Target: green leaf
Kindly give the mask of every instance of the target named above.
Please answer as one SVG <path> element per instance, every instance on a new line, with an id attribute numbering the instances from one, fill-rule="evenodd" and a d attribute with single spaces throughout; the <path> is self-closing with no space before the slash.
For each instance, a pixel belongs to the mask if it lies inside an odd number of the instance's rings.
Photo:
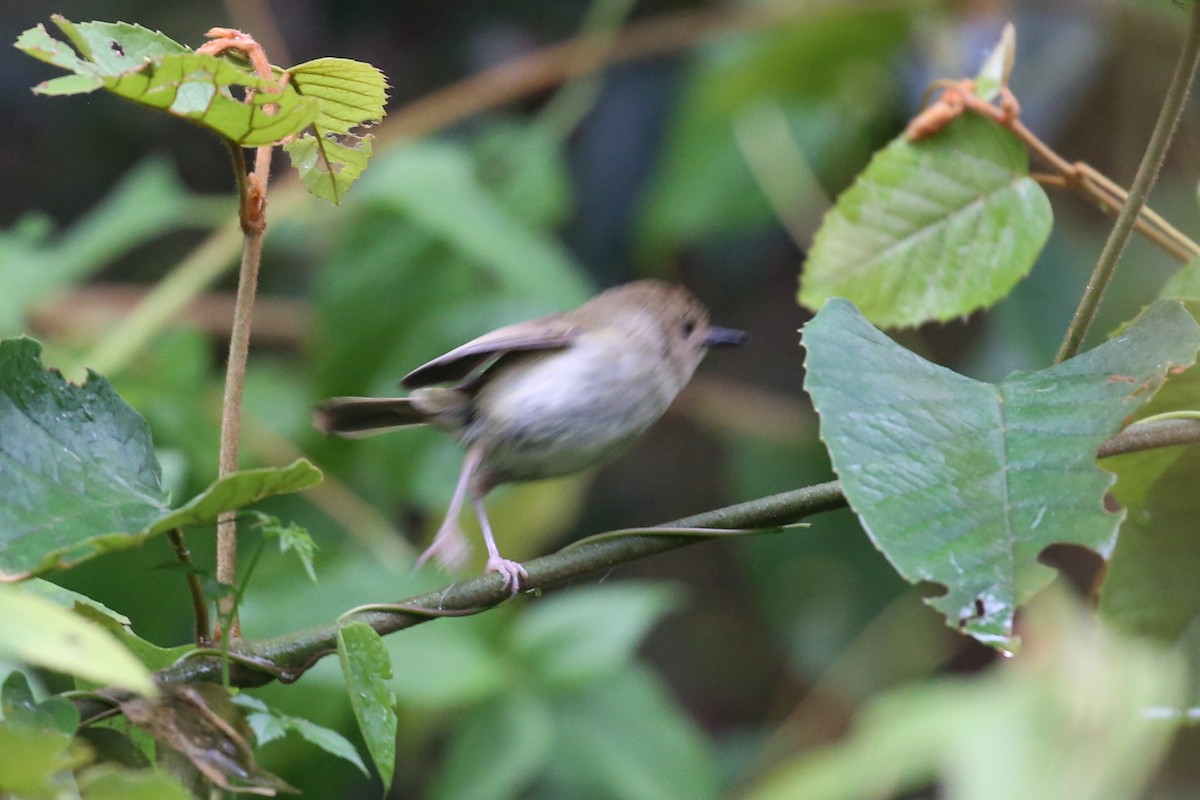
<path id="1" fill-rule="evenodd" d="M 977 800 L 1131 800 L 1152 795 L 1142 794 L 1170 745 L 1175 726 L 1153 717 L 1153 712 L 1174 708 L 1180 696 L 1184 664 L 1137 641 L 1118 639 L 1076 611 L 1069 624 L 1048 621 L 1043 614 L 1029 636 L 1029 650 L 1017 662 L 975 678 L 904 687 L 879 697 L 860 715 L 850 736 L 838 745 L 804 755 L 778 769 L 754 791 L 742 794 L 749 800 L 872 800 L 883 797 L 929 796 L 922 788 L 936 782 L 939 796 Z"/>
<path id="2" fill-rule="evenodd" d="M 303 458 L 287 467 L 245 470 L 223 477 L 179 509 L 170 510 L 161 483 L 160 470 L 145 421 L 117 395 L 105 379 L 92 373 L 82 387 L 66 382 L 59 373 L 41 369 L 39 344 L 32 339 L 0 340 L 0 499 L 0 580 L 15 580 L 56 567 L 68 566 L 107 551 L 137 544 L 148 537 L 175 527 L 212 522 L 222 513 L 276 494 L 298 491 L 320 482 L 321 473 Z"/>
<path id="3" fill-rule="evenodd" d="M 132 770 L 109 765 L 101 765 L 84 770 L 78 779 L 83 800 L 192 800 L 192 795 L 178 782 L 167 773 L 151 770 Z"/>
<path id="4" fill-rule="evenodd" d="M 0 751 L 4 756 L 0 761 L 0 796 L 9 793 L 25 800 L 54 800 L 71 797 L 74 784 L 70 771 L 89 760 L 87 750 L 74 744 L 71 736 L 48 730 L 34 730 L 4 722 L 0 726 Z"/>
<path id="5" fill-rule="evenodd" d="M 40 703 L 35 700 L 27 678 L 21 671 L 12 671 L 0 687 L 0 708 L 3 712 L 3 717 L 8 723 L 32 729 L 53 731 L 70 736 L 74 735 L 80 723 L 80 715 L 76 706 L 68 698 L 58 695 L 50 697 Z"/>
<path id="6" fill-rule="evenodd" d="M 388 637 L 387 647 L 394 663 L 403 664 L 403 679 L 396 682 L 395 693 L 404 707 L 426 710 L 445 710 L 479 704 L 503 694 L 507 686 L 508 667 L 477 628 L 462 626 L 422 626 L 405 632 L 412 635 Z"/>
<path id="7" fill-rule="evenodd" d="M 301 96 L 317 101 L 317 113 L 311 129 L 283 146 L 310 192 L 334 204 L 339 204 L 352 183 L 360 176 L 372 151 L 372 135 L 364 133 L 351 134 L 356 126 L 370 127 L 383 118 L 387 86 L 383 73 L 373 66 L 348 59 L 323 58 L 304 63 L 288 69 L 289 83 Z"/>
<path id="8" fill-rule="evenodd" d="M 148 530 L 150 534 L 163 532 L 170 529 L 214 522 L 223 512 L 246 506 L 268 497 L 301 491 L 319 485 L 323 476 L 319 469 L 306 459 L 301 458 L 286 467 L 272 467 L 240 470 L 216 481 L 203 492 L 181 507 L 156 520 Z"/>
<path id="9" fill-rule="evenodd" d="M 805 328 L 806 383 L 821 418 L 821 432 L 848 499 L 870 537 L 907 581 L 933 581 L 946 587 L 946 594 L 927 601 L 956 626 L 984 643 L 1013 648 L 1012 623 L 1014 609 L 1051 581 L 1055 571 L 1036 560 L 1051 543 L 1076 543 L 1107 556 L 1111 554 L 1121 516 L 1103 510 L 1102 498 L 1114 479 L 1095 465 L 1095 448 L 1119 429 L 1123 420 L 1145 402 L 1172 365 L 1191 364 L 1200 345 L 1200 326 L 1174 301 L 1159 302 L 1122 336 L 1060 365 L 1034 373 L 1016 374 L 998 385 L 977 382 L 930 363 L 899 347 L 869 324 L 847 300 L 832 299 Z"/>
<path id="10" fill-rule="evenodd" d="M 998 97 L 1001 89 L 1009 86 L 1009 78 L 1016 58 L 1016 37 L 1015 28 L 1010 21 L 1004 27 L 1000 40 L 988 56 L 976 77 L 974 89 L 975 94 L 984 99 L 990 101 Z"/>
<path id="11" fill-rule="evenodd" d="M 193 645 L 181 645 L 169 648 L 161 647 L 136 635 L 128 624 L 123 624 L 90 603 L 82 602 L 76 604 L 75 610 L 81 617 L 91 620 L 107 630 L 144 664 L 150 670 L 164 669 L 176 663 L 184 655 L 194 649 Z"/>
<path id="12" fill-rule="evenodd" d="M 318 546 L 308 531 L 294 522 L 285 524 L 278 517 L 253 511 L 249 513 L 257 520 L 253 526 L 261 530 L 263 536 L 269 539 L 273 538 L 278 540 L 280 553 L 285 553 L 289 551 L 295 552 L 312 583 L 317 582 L 313 561 Z"/>
<path id="13" fill-rule="evenodd" d="M 608 680 L 589 685 L 587 690 L 556 699 L 552 709 L 555 722 L 553 750 L 547 762 L 548 768 L 567 788 L 558 797 L 618 797 L 624 800 L 702 800 L 719 796 L 713 758 L 700 734 L 671 700 L 668 693 L 642 669 L 632 669 L 618 673 Z"/>
<path id="14" fill-rule="evenodd" d="M 47 601 L 7 586 L 0 586 L 0 619 L 7 621 L 0 628 L 0 659 L 14 660 L 103 683 L 127 688 L 146 696 L 157 695 L 157 690 L 150 673 L 134 656 L 103 629 Z"/>
<path id="15" fill-rule="evenodd" d="M 1100 590 L 1100 614 L 1123 632 L 1169 641 L 1195 635 L 1200 614 L 1200 587 L 1195 579 L 1200 567 L 1200 543 L 1195 535 L 1195 521 L 1200 513 L 1200 496 L 1196 491 L 1196 477 L 1200 472 L 1200 452 L 1194 447 L 1175 447 L 1150 450 L 1106 459 L 1103 466 L 1119 476 L 1111 495 L 1129 513 Z M 1137 419 L 1162 412 L 1200 408 L 1200 365 L 1194 365 L 1180 374 L 1171 374 L 1160 392 L 1133 417 Z M 1195 317 L 1200 311 L 1200 259 L 1183 266 L 1163 287 L 1161 296 L 1179 298 Z M 1194 694 L 1200 699 L 1200 676 L 1194 676 Z"/>
<path id="16" fill-rule="evenodd" d="M 937 134 L 915 143 L 901 137 L 879 152 L 827 215 L 813 242 L 802 278 L 800 302 L 816 310 L 828 297 L 843 296 L 856 304 L 867 318 L 880 327 L 913 326 L 932 320 L 950 320 L 999 301 L 1030 271 L 1050 232 L 1053 215 L 1044 192 L 1028 174 L 1026 150 L 1013 134 L 991 121 L 968 113 Z"/>
<path id="17" fill-rule="evenodd" d="M 581 276 L 585 273 L 558 241 L 530 228 L 508 212 L 479 182 L 469 155 L 460 148 L 447 143 L 419 142 L 401 147 L 373 169 L 360 191 L 359 196 L 388 205 L 409 215 L 416 224 L 482 264 L 510 291 L 546 297 L 565 309 L 578 304 L 593 292 Z"/>
<path id="18" fill-rule="evenodd" d="M 271 708 L 256 698 L 243 694 L 233 698 L 235 704 L 251 710 L 246 719 L 254 733 L 257 744 L 261 746 L 283 737 L 290 731 L 296 732 L 304 739 L 330 754 L 354 764 L 365 776 L 370 774 L 354 746 L 338 732 L 300 717 L 290 716 Z"/>
<path id="19" fill-rule="evenodd" d="M 66 44 L 52 38 L 42 25 L 23 32 L 15 45 L 27 54 L 75 73 L 70 82 L 54 81 L 35 88 L 35 92 L 58 95 L 90 92 L 102 87 L 133 102 L 163 110 L 212 130 L 232 142 L 249 147 L 275 144 L 311 124 L 318 116 L 318 100 L 301 96 L 294 87 L 258 77 L 249 68 L 224 58 L 191 51 L 158 32 L 125 23 L 88 22 L 75 24 L 56 14 L 52 19 L 83 57 L 73 55 Z M 275 106 L 274 114 L 267 111 L 267 105 Z"/>
<path id="20" fill-rule="evenodd" d="M 353 712 L 372 758 L 386 789 L 390 787 L 394 776 L 397 717 L 394 709 L 395 698 L 388 685 L 392 677 L 392 665 L 381 636 L 365 623 L 356 622 L 340 627 L 338 631 L 338 653 Z"/>
<path id="21" fill-rule="evenodd" d="M 504 800 L 527 795 L 526 788 L 542 769 L 551 750 L 554 732 L 547 708 L 537 697 L 519 691 L 504 696 L 472 713 L 457 727 L 431 795 L 436 800 L 452 800 L 469 797 L 475 800 Z"/>
<path id="22" fill-rule="evenodd" d="M 679 603 L 679 593 L 670 587 L 659 585 L 625 584 L 588 587 L 554 595 L 533 606 L 517 620 L 513 635 L 513 647 L 528 664 L 530 671 L 555 684 L 569 684 L 587 680 L 615 671 L 632 660 L 636 649 L 654 624 Z"/>

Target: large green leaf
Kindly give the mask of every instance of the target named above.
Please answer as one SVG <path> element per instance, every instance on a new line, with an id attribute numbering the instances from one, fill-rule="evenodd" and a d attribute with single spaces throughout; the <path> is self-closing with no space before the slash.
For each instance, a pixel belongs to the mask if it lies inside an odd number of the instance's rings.
<path id="1" fill-rule="evenodd" d="M 384 783 L 385 788 L 390 787 L 394 776 L 397 720 L 394 708 L 395 698 L 388 685 L 393 676 L 390 658 L 379 634 L 365 623 L 355 622 L 340 627 L 337 636 L 339 658 L 352 708 L 368 749 Z"/>
<path id="2" fill-rule="evenodd" d="M 56 14 L 51 18 L 79 53 L 75 54 L 68 44 L 52 37 L 42 24 L 22 32 L 15 45 L 25 53 L 74 73 L 39 85 L 34 91 L 54 95 L 86 93 L 102 88 L 137 103 L 163 110 L 210 129 L 234 143 L 249 147 L 274 144 L 312 124 L 319 111 L 316 99 L 301 96 L 294 87 L 260 78 L 247 68 L 225 58 L 194 52 L 160 33 L 125 23 L 86 22 L 76 24 Z M 275 106 L 275 113 L 268 113 L 267 105 Z M 237 95 L 251 95 L 245 101 Z"/>
<path id="3" fill-rule="evenodd" d="M 946 593 L 928 601 L 954 624 L 983 642 L 1006 648 L 1013 647 L 1012 621 L 1015 608 L 1051 581 L 1055 572 L 1036 558 L 1051 543 L 1076 543 L 1109 556 L 1121 517 L 1103 509 L 1102 498 L 1114 479 L 1095 464 L 1094 451 L 1149 397 L 1171 367 L 1192 363 L 1200 342 L 1200 327 L 1176 301 L 1161 301 L 1121 336 L 1068 362 L 1034 373 L 1016 374 L 1000 384 L 982 384 L 930 363 L 901 348 L 869 324 L 847 300 L 834 299 L 805 328 L 807 387 L 820 414 L 822 434 L 850 503 L 871 538 L 908 581 L 932 581 L 946 587 Z"/>
<path id="4" fill-rule="evenodd" d="M 17 580 L 48 569 L 74 564 L 108 550 L 131 546 L 171 528 L 215 521 L 218 515 L 272 495 L 296 491 L 320 483 L 321 473 L 303 458 L 287 467 L 246 470 L 226 476 L 178 509 L 172 510 L 161 484 L 160 471 L 147 426 L 102 377 L 92 374 L 83 386 L 72 385 L 56 372 L 42 369 L 39 344 L 31 339 L 0 340 L 0 580 Z"/>
<path id="5" fill-rule="evenodd" d="M 0 618 L 6 621 L 0 628 L 0 660 L 17 661 L 84 678 L 108 685 L 122 686 L 145 695 L 155 695 L 157 691 L 149 671 L 126 649 L 102 628 L 42 598 L 22 592 L 19 588 L 0 586 Z"/>
<path id="6" fill-rule="evenodd" d="M 1013 134 L 991 121 L 968 113 L 937 134 L 914 143 L 901 136 L 879 153 L 830 211 L 817 234 L 804 269 L 799 301 L 815 310 L 829 297 L 845 297 L 855 303 L 866 317 L 879 326 L 914 326 L 930 320 L 948 320 L 997 302 L 1030 270 L 1050 231 L 1053 217 L 1046 194 L 1028 174 L 1026 150 Z"/>

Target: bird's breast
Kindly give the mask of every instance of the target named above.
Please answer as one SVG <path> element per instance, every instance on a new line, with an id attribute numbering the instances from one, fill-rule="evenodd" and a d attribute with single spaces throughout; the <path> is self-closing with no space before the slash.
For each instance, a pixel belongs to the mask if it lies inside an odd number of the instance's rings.
<path id="1" fill-rule="evenodd" d="M 563 350 L 531 355 L 504 365 L 475 398 L 475 418 L 463 435 L 468 444 L 481 444 L 485 452 L 483 467 L 491 473 L 497 482 L 543 478 L 576 472 L 613 456 L 661 416 L 675 394 L 655 359 L 642 350 L 584 336 L 577 344 Z"/>

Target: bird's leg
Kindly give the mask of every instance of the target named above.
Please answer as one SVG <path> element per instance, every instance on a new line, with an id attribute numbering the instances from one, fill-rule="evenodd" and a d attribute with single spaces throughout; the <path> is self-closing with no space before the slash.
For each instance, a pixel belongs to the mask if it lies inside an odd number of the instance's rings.
<path id="1" fill-rule="evenodd" d="M 489 557 L 486 566 L 487 572 L 497 572 L 503 577 L 505 585 L 513 596 L 520 592 L 520 582 L 522 578 L 528 578 L 527 571 L 520 563 L 502 558 L 498 550 L 485 509 L 484 500 L 484 492 L 472 487 L 471 493 L 472 501 L 484 538 Z"/>
<path id="2" fill-rule="evenodd" d="M 420 555 L 415 563 L 415 567 L 419 568 L 432 557 L 441 565 L 451 570 L 460 569 L 465 565 L 469 555 L 469 546 L 459 524 L 459 518 L 464 500 L 473 474 L 482 459 L 482 452 L 472 448 L 466 454 L 458 481 L 444 520 L 430 546 Z"/>

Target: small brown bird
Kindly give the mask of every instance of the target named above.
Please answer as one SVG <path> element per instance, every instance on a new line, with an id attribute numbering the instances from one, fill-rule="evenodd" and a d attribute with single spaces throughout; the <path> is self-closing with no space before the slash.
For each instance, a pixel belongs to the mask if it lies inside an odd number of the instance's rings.
<path id="1" fill-rule="evenodd" d="M 710 326 L 707 308 L 684 287 L 659 280 L 643 280 L 610 289 L 575 310 L 503 327 L 465 344 L 413 370 L 400 383 L 414 392 L 403 398 L 335 397 L 316 407 L 313 425 L 323 433 L 349 437 L 365 436 L 414 425 L 431 424 L 447 430 L 467 446 L 465 460 L 446 517 L 430 547 L 418 558 L 418 566 L 432 556 L 447 566 L 459 566 L 468 550 L 457 519 L 468 493 L 478 518 L 489 556 L 486 570 L 500 573 L 509 589 L 516 593 L 526 572 L 523 565 L 500 556 L 484 507 L 484 496 L 500 483 L 548 478 L 578 471 L 614 456 L 658 419 L 689 380 L 709 347 L 742 344 L 744 332 Z"/>

